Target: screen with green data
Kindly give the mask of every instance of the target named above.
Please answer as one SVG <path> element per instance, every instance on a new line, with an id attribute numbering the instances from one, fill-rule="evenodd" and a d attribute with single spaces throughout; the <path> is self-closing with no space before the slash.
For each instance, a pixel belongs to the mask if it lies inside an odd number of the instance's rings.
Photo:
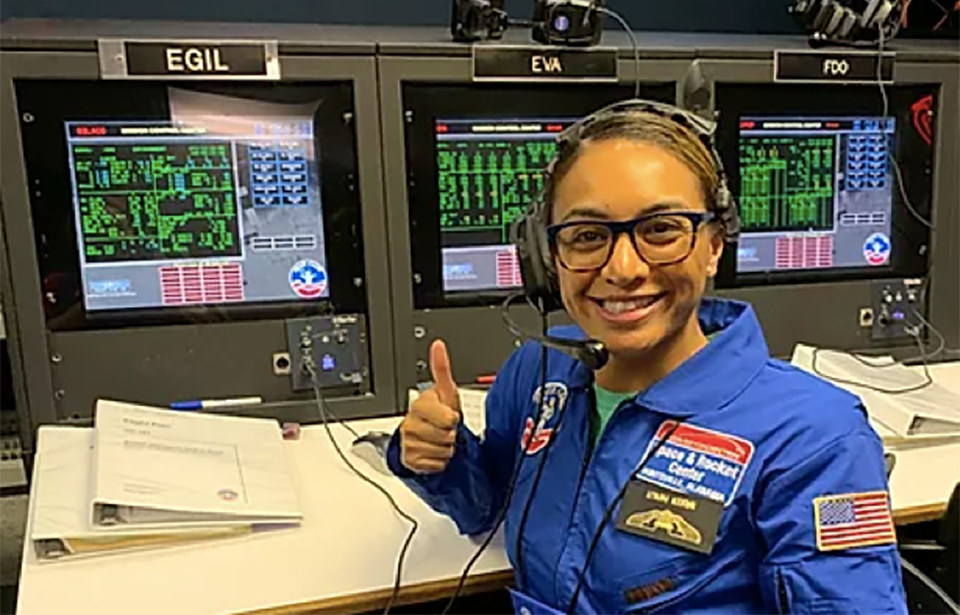
<path id="1" fill-rule="evenodd" d="M 232 117 L 230 124 L 215 116 L 194 115 L 178 121 L 68 122 L 66 126 L 85 307 L 89 311 L 198 306 L 204 304 L 293 301 L 329 297 L 314 125 L 310 117 Z"/>
<path id="2" fill-rule="evenodd" d="M 742 226 L 737 255 L 737 271 L 743 273 L 791 270 L 822 270 L 887 266 L 892 256 L 891 238 L 893 199 L 890 157 L 896 125 L 894 117 L 741 117 L 739 127 L 739 210 Z"/>
<path id="3" fill-rule="evenodd" d="M 740 146 L 741 180 L 740 210 L 742 226 L 748 230 L 831 230 L 833 223 L 834 171 L 834 151 L 835 141 L 832 137 L 796 135 L 762 136 L 742 139 Z"/>
<path id="4" fill-rule="evenodd" d="M 515 249 L 509 242 L 509 226 L 542 190 L 546 169 L 556 150 L 556 136 L 575 119 L 513 118 L 509 119 L 438 119 L 435 124 L 439 215 L 443 261 L 444 291 L 471 291 L 513 288 L 522 284 Z"/>

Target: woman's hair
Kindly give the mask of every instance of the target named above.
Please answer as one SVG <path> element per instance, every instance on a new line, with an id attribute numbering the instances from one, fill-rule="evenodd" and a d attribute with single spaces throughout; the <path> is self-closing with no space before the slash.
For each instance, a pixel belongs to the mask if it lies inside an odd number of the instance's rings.
<path id="1" fill-rule="evenodd" d="M 552 208 L 557 187 L 576 161 L 584 143 L 616 139 L 623 139 L 656 145 L 673 155 L 686 165 L 698 178 L 707 209 L 713 211 L 716 207 L 716 197 L 719 185 L 718 173 L 712 153 L 696 134 L 689 128 L 662 115 L 641 110 L 635 110 L 611 115 L 588 124 L 572 142 L 562 146 L 544 186 L 544 194 L 548 221 L 552 216 Z"/>

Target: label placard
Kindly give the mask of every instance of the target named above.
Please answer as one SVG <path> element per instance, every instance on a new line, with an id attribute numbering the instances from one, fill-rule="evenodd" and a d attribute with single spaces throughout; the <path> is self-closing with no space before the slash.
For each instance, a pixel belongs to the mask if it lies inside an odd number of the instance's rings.
<path id="1" fill-rule="evenodd" d="M 777 51 L 774 56 L 774 81 L 781 82 L 823 83 L 877 83 L 878 79 L 884 83 L 892 83 L 895 60 L 895 54 L 885 52 L 882 56 L 874 52 L 834 51 Z"/>
<path id="2" fill-rule="evenodd" d="M 494 47 L 474 46 L 473 51 L 473 69 L 475 81 L 593 81 L 614 82 L 618 81 L 617 49 L 575 49 L 548 47 Z"/>
<path id="3" fill-rule="evenodd" d="M 108 40 L 99 42 L 101 73 L 104 78 L 123 79 L 148 79 L 160 77 L 170 79 L 280 79 L 277 43 L 250 41 L 135 41 Z"/>

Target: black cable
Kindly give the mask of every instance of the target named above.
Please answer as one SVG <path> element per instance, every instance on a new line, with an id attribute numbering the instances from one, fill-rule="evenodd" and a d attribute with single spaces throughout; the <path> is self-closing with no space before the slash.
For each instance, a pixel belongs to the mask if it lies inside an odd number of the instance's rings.
<path id="1" fill-rule="evenodd" d="M 360 437 L 359 433 L 354 429 L 341 417 L 332 410 L 328 405 L 324 404 L 325 406 L 322 411 L 329 415 L 339 424 L 352 434 L 356 438 Z M 315 377 L 311 376 L 311 383 L 315 390 L 315 393 L 318 392 L 318 386 Z M 323 420 L 323 416 L 321 413 L 321 420 Z"/>
<path id="2" fill-rule="evenodd" d="M 388 615 L 393 607 L 399 594 L 404 561 L 410 545 L 415 534 L 419 527 L 418 521 L 399 507 L 392 495 L 380 485 L 357 469 L 344 453 L 333 435 L 329 425 L 327 414 L 333 414 L 322 395 L 317 380 L 317 373 L 312 360 L 307 356 L 302 363 L 302 367 L 310 374 L 312 386 L 323 425 L 329 440 L 342 461 L 362 480 L 372 486 L 384 495 L 398 515 L 411 524 L 411 528 L 403 544 L 397 560 L 394 584 L 390 597 L 383 613 Z M 334 416 L 335 421 L 356 435 L 356 432 L 340 419 Z"/>
<path id="3" fill-rule="evenodd" d="M 521 451 L 515 464 L 511 478 L 508 484 L 504 502 L 499 511 L 492 527 L 485 539 L 466 565 L 459 579 L 457 587 L 444 608 L 440 615 L 448 615 L 461 592 L 466 579 L 473 566 L 492 541 L 507 514 L 514 491 L 521 467 L 533 441 L 533 430 L 524 448 Z M 545 407 L 544 401 L 546 396 L 541 393 L 534 421 L 534 430 L 539 423 Z M 545 361 L 546 346 L 542 350 Z M 545 313 L 545 309 L 541 307 L 540 312 Z"/>
<path id="4" fill-rule="evenodd" d="M 685 419 L 679 419 L 674 424 L 661 440 L 656 443 L 638 465 L 630 474 L 615 498 L 606 510 L 596 531 L 593 536 L 580 574 L 573 594 L 565 612 L 569 614 L 573 613 L 577 602 L 591 562 L 601 536 L 614 510 L 625 494 L 628 487 L 634 476 L 638 475 L 648 462 L 673 435 Z"/>
<path id="5" fill-rule="evenodd" d="M 518 527 L 515 547 L 517 564 L 516 581 L 518 590 L 522 591 L 525 577 L 525 566 L 523 558 L 523 537 L 525 528 L 540 480 L 544 470 L 549 453 L 558 432 L 565 412 L 560 407 L 556 426 L 545 447 L 532 484 L 530 493 L 524 506 Z M 547 361 L 547 347 L 542 345 L 541 357 L 540 398 L 539 402 L 542 406 L 546 397 Z M 547 313 L 541 311 L 541 334 L 546 338 L 548 326 Z M 531 427 L 530 439 L 532 440 L 539 422 Z"/>
<path id="6" fill-rule="evenodd" d="M 899 163 L 896 156 L 888 145 L 887 150 L 888 158 L 892 163 L 896 183 L 902 200 L 909 213 L 918 221 L 932 231 L 936 228 L 932 221 L 925 218 L 915 209 L 906 192 Z M 885 39 L 882 26 L 878 26 L 878 32 L 879 36 L 876 74 L 877 82 L 881 95 L 882 105 L 882 118 L 886 119 L 889 112 L 889 102 L 882 74 L 883 56 Z"/>
<path id="7" fill-rule="evenodd" d="M 946 347 L 946 340 L 943 334 L 930 322 L 920 314 L 918 310 L 914 309 L 914 315 L 920 320 L 922 325 L 926 326 L 940 341 L 940 346 L 937 351 L 929 354 L 927 358 L 935 357 L 941 354 L 960 354 L 960 348 L 956 349 Z"/>
<path id="8" fill-rule="evenodd" d="M 318 388 L 316 366 L 312 356 L 306 354 L 302 362 L 302 367 L 307 370 L 311 378 L 311 382 L 316 390 Z M 352 428 L 347 422 L 330 408 L 329 405 L 324 404 L 326 413 L 333 417 L 336 422 L 346 429 L 356 438 L 360 437 L 357 431 Z M 319 339 L 325 335 L 329 335 L 328 331 L 310 336 L 311 339 Z"/>
<path id="9" fill-rule="evenodd" d="M 822 372 L 817 365 L 818 355 L 822 348 L 813 348 L 811 368 L 814 374 L 835 383 L 848 385 L 862 388 L 881 393 L 893 395 L 903 394 L 918 391 L 930 386 L 935 382 L 929 372 L 929 366 L 926 353 L 919 335 L 912 335 L 918 345 L 924 373 L 924 382 L 914 385 L 897 389 L 889 389 L 829 375 Z M 876 365 L 861 359 L 854 354 L 841 351 L 836 351 L 847 355 L 872 368 L 881 369 L 890 367 L 895 364 Z M 899 361 L 896 365 L 900 365 Z"/>
<path id="10" fill-rule="evenodd" d="M 639 48 L 636 38 L 631 28 L 625 19 L 618 13 L 605 7 L 597 7 L 598 11 L 606 15 L 613 17 L 625 31 L 631 42 L 634 54 L 635 68 L 635 85 L 634 98 L 640 98 L 641 74 L 641 66 Z"/>

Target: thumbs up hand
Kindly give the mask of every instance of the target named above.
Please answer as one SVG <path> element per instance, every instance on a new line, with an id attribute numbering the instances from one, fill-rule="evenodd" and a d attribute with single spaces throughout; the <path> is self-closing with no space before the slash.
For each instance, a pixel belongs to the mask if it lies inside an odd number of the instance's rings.
<path id="1" fill-rule="evenodd" d="M 442 340 L 435 340 L 430 349 L 430 366 L 434 383 L 433 387 L 420 395 L 410 408 L 400 427 L 401 461 L 409 470 L 424 474 L 441 472 L 446 468 L 455 451 L 457 427 L 461 420 L 461 409 L 458 389 L 453 379 L 447 348 Z"/>

